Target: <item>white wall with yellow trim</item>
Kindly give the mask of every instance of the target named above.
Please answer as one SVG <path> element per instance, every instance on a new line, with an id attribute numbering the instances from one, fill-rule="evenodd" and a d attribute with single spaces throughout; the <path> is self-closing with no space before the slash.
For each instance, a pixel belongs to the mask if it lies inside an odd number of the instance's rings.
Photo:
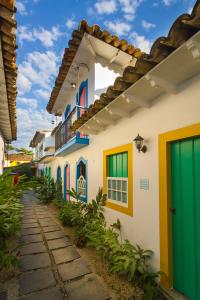
<path id="1" fill-rule="evenodd" d="M 153 105 L 149 108 L 143 108 L 139 109 L 129 118 L 122 119 L 116 124 L 107 128 L 106 130 L 94 136 L 90 135 L 90 145 L 63 157 L 56 157 L 54 161 L 49 165 L 52 169 L 52 176 L 56 179 L 56 169 L 59 164 L 62 169 L 62 179 L 64 172 L 64 166 L 68 161 L 71 173 L 70 180 L 71 187 L 75 187 L 76 169 L 76 163 L 81 156 L 88 161 L 88 198 L 91 199 L 95 196 L 99 187 L 103 185 L 103 151 L 115 147 L 121 146 L 125 144 L 131 143 L 138 133 L 145 138 L 145 143 L 149 150 L 144 154 L 137 151 L 133 143 L 133 178 L 132 182 L 133 194 L 133 217 L 110 208 L 105 208 L 105 213 L 108 223 L 114 223 L 118 217 L 122 224 L 124 238 L 128 238 L 133 243 L 138 243 L 143 247 L 153 250 L 155 254 L 152 261 L 153 266 L 158 269 L 160 268 L 160 251 L 159 208 L 159 180 L 158 145 L 158 135 L 162 133 L 195 124 L 200 122 L 200 96 L 199 92 L 200 82 L 200 76 L 198 76 L 182 85 L 181 90 L 178 94 L 174 95 L 167 93 L 154 101 Z M 149 190 L 140 190 L 140 179 L 149 179 Z"/>

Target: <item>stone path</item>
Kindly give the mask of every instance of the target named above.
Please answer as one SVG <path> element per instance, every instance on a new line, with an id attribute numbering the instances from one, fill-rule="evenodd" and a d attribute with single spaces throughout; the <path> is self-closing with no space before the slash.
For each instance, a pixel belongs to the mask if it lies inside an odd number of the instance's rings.
<path id="1" fill-rule="evenodd" d="M 111 299 L 109 294 L 101 279 L 91 271 L 89 264 L 82 258 L 76 248 L 65 234 L 60 225 L 56 222 L 56 218 L 51 214 L 46 206 L 40 205 L 34 195 L 30 192 L 25 194 L 22 201 L 24 205 L 22 223 L 21 237 L 20 240 L 24 244 L 21 250 L 19 284 L 19 300 L 60 300 L 64 299 L 75 300 L 102 300 Z"/>

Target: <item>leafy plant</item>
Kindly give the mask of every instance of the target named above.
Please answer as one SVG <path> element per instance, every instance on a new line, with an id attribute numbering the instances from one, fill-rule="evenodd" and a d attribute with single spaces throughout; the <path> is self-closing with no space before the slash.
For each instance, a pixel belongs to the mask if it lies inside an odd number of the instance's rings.
<path id="1" fill-rule="evenodd" d="M 2 175 L 0 177 L 0 269 L 2 268 L 14 266 L 16 265 L 17 257 L 17 253 L 16 249 L 10 250 L 9 239 L 16 234 L 18 230 L 19 232 L 21 220 L 21 210 L 23 206 L 20 203 L 20 199 L 22 196 L 25 189 L 29 188 L 30 184 L 27 181 L 26 176 L 20 176 L 18 180 L 15 182 L 12 175 L 7 171 Z"/>
<path id="2" fill-rule="evenodd" d="M 55 199 L 56 199 L 57 193 L 56 185 L 53 178 L 50 181 L 48 177 L 42 176 L 40 177 L 38 177 L 36 188 L 37 194 L 38 192 L 38 197 L 41 202 L 45 204 L 47 204 L 51 202 Z"/>
<path id="3" fill-rule="evenodd" d="M 59 216 L 64 225 L 75 226 L 77 238 L 77 244 L 80 248 L 86 245 L 95 248 L 100 253 L 103 258 L 110 266 L 112 272 L 122 275 L 130 281 L 135 280 L 144 291 L 148 300 L 158 299 L 159 291 L 155 279 L 160 276 L 160 273 L 154 273 L 149 266 L 148 261 L 154 253 L 150 250 L 144 250 L 138 245 L 133 245 L 127 240 L 123 240 L 122 235 L 122 227 L 119 219 L 108 227 L 106 225 L 103 210 L 106 200 L 106 195 L 103 194 L 102 189 L 99 189 L 98 193 L 95 199 L 91 201 L 88 205 L 80 201 L 80 194 L 73 189 L 68 191 L 69 195 L 77 201 L 67 201 L 65 205 L 61 210 Z"/>

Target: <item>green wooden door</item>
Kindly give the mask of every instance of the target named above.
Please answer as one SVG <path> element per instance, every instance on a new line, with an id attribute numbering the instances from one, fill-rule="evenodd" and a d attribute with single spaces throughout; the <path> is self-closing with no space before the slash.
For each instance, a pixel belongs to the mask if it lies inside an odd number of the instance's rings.
<path id="1" fill-rule="evenodd" d="M 172 235 L 173 267 L 173 287 L 191 300 L 200 300 L 200 137 L 196 138 L 176 142 L 171 144 L 171 166 L 172 188 L 172 206 L 171 210 L 172 216 Z"/>

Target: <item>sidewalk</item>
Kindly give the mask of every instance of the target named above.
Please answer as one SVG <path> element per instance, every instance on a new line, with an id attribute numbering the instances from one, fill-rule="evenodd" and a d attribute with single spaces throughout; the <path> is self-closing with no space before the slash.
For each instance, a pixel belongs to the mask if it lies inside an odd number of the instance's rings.
<path id="1" fill-rule="evenodd" d="M 100 277 L 93 273 L 88 263 L 80 255 L 76 248 L 64 233 L 62 226 L 57 223 L 55 216 L 52 215 L 46 206 L 39 204 L 37 198 L 31 193 L 26 193 L 22 201 L 24 205 L 21 235 L 21 242 L 26 243 L 21 250 L 19 284 L 19 300 L 60 300 L 64 299 L 75 300 L 102 300 L 111 299 L 108 291 Z"/>

